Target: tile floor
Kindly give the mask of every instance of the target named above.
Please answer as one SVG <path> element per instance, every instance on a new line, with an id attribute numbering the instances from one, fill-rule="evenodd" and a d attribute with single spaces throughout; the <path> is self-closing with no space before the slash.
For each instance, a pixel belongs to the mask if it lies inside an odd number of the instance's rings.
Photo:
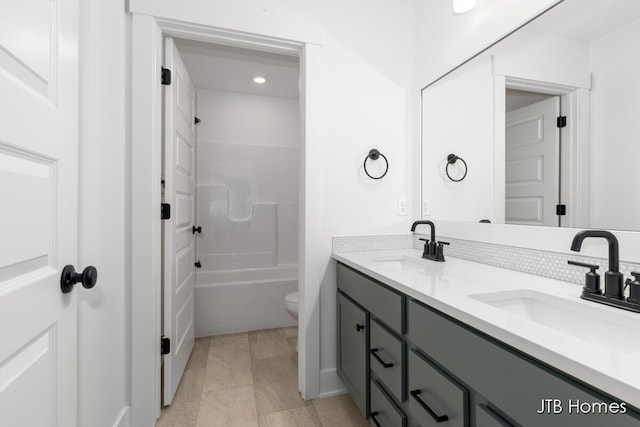
<path id="1" fill-rule="evenodd" d="M 164 409 L 155 427 L 249 427 L 253 426 L 268 427 L 356 427 L 369 425 L 359 412 L 348 394 L 305 402 L 297 391 L 297 354 L 295 350 L 297 327 L 291 327 L 202 338 L 196 340 L 195 346 L 178 389 L 172 405 Z"/>

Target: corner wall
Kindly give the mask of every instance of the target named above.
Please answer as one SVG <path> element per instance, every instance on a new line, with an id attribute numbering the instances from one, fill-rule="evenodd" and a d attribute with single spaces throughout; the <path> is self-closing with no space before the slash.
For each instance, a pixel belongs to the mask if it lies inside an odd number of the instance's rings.
<path id="1" fill-rule="evenodd" d="M 591 165 L 590 226 L 594 228 L 610 227 L 622 230 L 640 230 L 640 197 L 627 191 L 638 183 L 637 170 L 637 162 L 640 157 L 640 123 L 637 119 L 640 115 L 640 102 L 637 96 L 630 96 L 631 93 L 639 94 L 640 59 L 637 54 L 640 44 L 640 20 L 637 20 L 591 43 L 590 48 L 591 71 L 595 77 L 591 93 Z M 624 199 L 624 204 L 620 200 L 621 194 Z"/>

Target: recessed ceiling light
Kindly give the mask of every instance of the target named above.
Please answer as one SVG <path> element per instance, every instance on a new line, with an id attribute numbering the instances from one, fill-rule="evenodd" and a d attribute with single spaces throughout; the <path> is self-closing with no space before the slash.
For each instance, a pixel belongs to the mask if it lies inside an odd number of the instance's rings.
<path id="1" fill-rule="evenodd" d="M 475 7 L 476 3 L 476 0 L 452 0 L 454 13 L 459 14 L 465 13 L 471 10 Z"/>
<path id="2" fill-rule="evenodd" d="M 263 84 L 267 82 L 267 79 L 265 77 L 259 76 L 255 76 L 254 78 L 253 76 L 253 81 L 258 84 Z"/>

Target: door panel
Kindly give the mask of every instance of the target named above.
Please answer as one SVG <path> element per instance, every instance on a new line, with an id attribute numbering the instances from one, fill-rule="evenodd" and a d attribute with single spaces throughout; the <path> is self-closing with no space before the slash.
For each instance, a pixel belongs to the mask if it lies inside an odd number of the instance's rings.
<path id="1" fill-rule="evenodd" d="M 59 287 L 62 267 L 77 262 L 78 112 L 78 0 L 4 0 L 0 17 L 0 173 L 0 198 L 3 202 L 0 212 L 0 335 L 0 426 L 77 426 L 77 290 L 64 295 Z"/>
<path id="2" fill-rule="evenodd" d="M 559 114 L 559 97 L 552 97 L 539 102 L 508 112 L 506 118 L 507 126 L 506 130 L 505 211 L 505 222 L 511 224 L 543 225 L 557 226 L 559 221 L 554 208 L 559 201 L 559 168 L 558 163 L 559 141 L 559 130 L 556 125 L 556 119 Z"/>
<path id="3" fill-rule="evenodd" d="M 195 249 L 192 228 L 194 223 L 195 183 L 194 157 L 195 153 L 195 90 L 191 82 L 187 71 L 172 39 L 168 37 L 165 41 L 165 67 L 172 71 L 172 84 L 165 87 L 165 129 L 163 174 L 165 182 L 164 202 L 172 205 L 172 218 L 164 221 L 163 234 L 164 250 L 163 261 L 164 275 L 163 279 L 164 297 L 164 335 L 171 339 L 171 353 L 164 356 L 164 369 L 163 373 L 164 389 L 163 404 L 168 405 L 172 401 L 194 345 L 194 313 Z"/>
<path id="4" fill-rule="evenodd" d="M 337 371 L 362 414 L 366 416 L 367 412 L 367 374 L 369 367 L 367 353 L 368 342 L 367 338 L 368 330 L 368 314 L 354 304 L 340 293 L 337 293 L 337 328 L 338 350 Z"/>

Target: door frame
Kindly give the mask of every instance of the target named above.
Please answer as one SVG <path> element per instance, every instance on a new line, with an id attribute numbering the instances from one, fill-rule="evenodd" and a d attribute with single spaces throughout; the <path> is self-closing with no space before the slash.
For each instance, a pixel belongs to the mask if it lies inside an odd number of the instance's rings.
<path id="1" fill-rule="evenodd" d="M 589 89 L 548 82 L 543 82 L 495 74 L 494 79 L 494 165 L 505 164 L 506 152 L 506 113 L 506 88 L 560 96 L 560 114 L 569 117 L 566 128 L 560 128 L 560 157 L 561 183 L 560 190 L 563 203 L 569 206 L 566 216 L 560 218 L 560 227 L 589 227 L 589 166 L 590 162 L 589 133 Z M 494 216 L 504 224 L 505 200 L 505 168 L 494 168 Z"/>
<path id="2" fill-rule="evenodd" d="M 160 196 L 162 131 L 162 87 L 160 81 L 160 68 L 163 63 L 163 38 L 167 36 L 290 55 L 300 57 L 300 120 L 298 260 L 299 318 L 298 389 L 306 400 L 320 395 L 320 315 L 319 311 L 320 265 L 318 260 L 320 212 L 318 198 L 313 196 L 319 194 L 321 172 L 318 158 L 321 146 L 323 98 L 320 82 L 322 78 L 321 45 L 314 43 L 282 39 L 154 17 L 133 12 L 131 32 L 132 45 L 131 56 L 131 281 L 131 381 L 132 425 L 153 427 L 160 413 L 160 382 L 161 287 Z"/>

